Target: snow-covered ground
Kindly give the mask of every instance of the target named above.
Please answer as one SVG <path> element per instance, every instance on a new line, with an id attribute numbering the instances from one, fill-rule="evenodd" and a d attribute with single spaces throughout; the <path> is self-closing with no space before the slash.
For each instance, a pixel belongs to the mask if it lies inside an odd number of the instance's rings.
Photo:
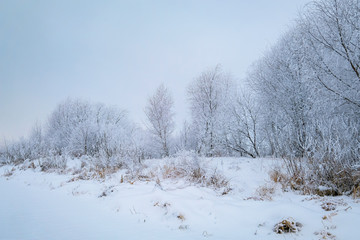
<path id="1" fill-rule="evenodd" d="M 87 239 L 222 239 L 344 239 L 348 240 L 360 238 L 360 201 L 345 196 L 335 197 L 304 196 L 293 192 L 283 192 L 280 186 L 271 181 L 268 173 L 274 167 L 282 164 L 279 160 L 267 159 L 229 158 L 202 159 L 200 161 L 228 178 L 232 189 L 228 194 L 223 195 L 223 190 L 215 190 L 190 183 L 180 179 L 159 179 L 159 181 L 127 181 L 123 179 L 125 169 L 104 178 L 106 179 L 81 180 L 75 179 L 72 171 L 62 174 L 41 172 L 39 168 L 22 170 L 20 167 L 4 166 L 0 168 L 0 204 L 0 239 Z M 293 219 L 303 225 L 298 233 L 276 234 L 273 230 L 275 224 L 287 218 Z M 169 160 L 147 160 L 145 164 L 152 167 L 167 164 Z M 80 163 L 75 160 L 68 160 L 68 168 L 77 168 Z M 327 212 L 322 206 L 328 206 Z"/>

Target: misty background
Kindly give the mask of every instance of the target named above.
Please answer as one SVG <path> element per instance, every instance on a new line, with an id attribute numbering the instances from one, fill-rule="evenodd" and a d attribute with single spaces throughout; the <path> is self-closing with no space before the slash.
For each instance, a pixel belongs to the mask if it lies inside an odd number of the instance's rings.
<path id="1" fill-rule="evenodd" d="M 220 63 L 237 81 L 241 81 L 252 62 L 261 57 L 263 52 L 285 32 L 307 0 L 210 1 L 16 1 L 0 1 L 0 137 L 14 140 L 21 136 L 26 136 L 36 121 L 43 123 L 58 103 L 69 97 L 78 98 L 118 106 L 129 111 L 130 117 L 141 125 L 145 120 L 144 109 L 147 99 L 162 82 L 167 86 L 174 98 L 176 114 L 175 118 L 178 128 L 189 114 L 185 87 L 203 71 Z"/>

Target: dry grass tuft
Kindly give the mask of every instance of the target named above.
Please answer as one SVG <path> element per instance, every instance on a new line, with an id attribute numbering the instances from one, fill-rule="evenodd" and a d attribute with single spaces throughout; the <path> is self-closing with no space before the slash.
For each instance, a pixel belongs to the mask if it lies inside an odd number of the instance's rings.
<path id="1" fill-rule="evenodd" d="M 124 177 L 125 176 L 121 175 L 120 183 L 124 183 Z"/>
<path id="2" fill-rule="evenodd" d="M 325 202 L 321 205 L 322 209 L 324 209 L 326 211 L 332 211 L 336 209 L 336 204 L 332 202 Z"/>
<path id="3" fill-rule="evenodd" d="M 289 233 L 296 233 L 300 231 L 303 225 L 301 223 L 297 222 L 296 222 L 291 218 L 287 218 L 278 223 L 274 226 L 273 231 L 278 234 Z"/>
<path id="4" fill-rule="evenodd" d="M 173 165 L 164 165 L 161 169 L 162 178 L 165 179 L 175 179 L 182 178 L 186 176 L 186 170 L 177 166 Z"/>
<path id="5" fill-rule="evenodd" d="M 352 194 L 354 199 L 360 198 L 360 185 L 356 187 L 355 186 L 353 190 L 353 194 Z"/>
<path id="6" fill-rule="evenodd" d="M 224 189 L 221 195 L 226 195 L 233 189 L 229 187 L 228 187 L 224 188 Z"/>
<path id="7" fill-rule="evenodd" d="M 256 196 L 257 194 L 258 198 L 253 198 L 259 200 L 263 201 L 266 200 L 272 201 L 270 200 L 274 199 L 272 198 L 276 191 L 276 189 L 274 185 L 270 185 L 266 184 L 267 185 L 260 186 L 256 191 Z"/>
<path id="8" fill-rule="evenodd" d="M 325 239 L 323 240 L 328 239 L 336 239 L 336 236 L 327 231 L 324 230 L 320 232 L 316 232 L 313 234 L 320 236 L 318 237 L 322 237 L 319 239 Z"/>
<path id="9" fill-rule="evenodd" d="M 97 166 L 93 167 L 77 169 L 72 170 L 72 174 L 75 175 L 67 182 L 74 182 L 80 180 L 90 180 L 94 179 L 96 180 L 103 181 L 107 178 L 106 177 L 112 174 L 117 172 L 119 169 L 118 167 L 102 167 Z M 122 176 L 121 181 L 124 181 L 124 179 Z"/>
<path id="10" fill-rule="evenodd" d="M 170 203 L 164 202 L 166 203 L 155 202 L 153 206 L 155 207 L 166 208 L 170 207 L 172 205 Z"/>
<path id="11" fill-rule="evenodd" d="M 169 159 L 169 161 L 164 165 L 151 170 L 141 178 L 148 181 L 156 179 L 157 180 L 159 176 L 163 180 L 169 179 L 172 180 L 176 180 L 183 179 L 189 183 L 207 187 L 222 191 L 222 195 L 226 195 L 232 190 L 229 185 L 229 180 L 225 176 L 220 173 L 218 173 L 216 169 L 203 166 L 197 162 L 193 159 L 189 159 L 178 162 L 175 160 Z"/>
<path id="12" fill-rule="evenodd" d="M 275 169 L 271 171 L 270 170 L 269 175 L 271 180 L 276 183 L 282 183 L 287 179 L 286 175 L 282 173 L 279 169 Z"/>
<path id="13" fill-rule="evenodd" d="M 338 215 L 338 213 L 337 212 L 333 212 L 328 215 L 324 215 L 322 218 L 324 220 L 331 220 L 332 218 L 333 217 Z"/>
<path id="14" fill-rule="evenodd" d="M 7 169 L 5 171 L 3 175 L 5 177 L 9 177 L 13 175 L 13 173 L 14 169 L 13 171 L 14 167 L 11 171 Z"/>
<path id="15" fill-rule="evenodd" d="M 310 181 L 306 180 L 305 174 L 303 170 L 304 169 L 298 169 L 298 170 L 291 173 L 285 173 L 278 168 L 275 169 L 269 172 L 269 177 L 272 182 L 281 184 L 281 187 L 283 191 L 294 190 L 294 191 L 298 191 L 302 194 L 307 195 L 314 194 L 315 189 L 314 190 L 313 186 Z"/>
<path id="16" fill-rule="evenodd" d="M 177 218 L 182 221 L 185 221 L 185 219 L 184 215 L 180 213 L 180 214 L 177 215 Z"/>

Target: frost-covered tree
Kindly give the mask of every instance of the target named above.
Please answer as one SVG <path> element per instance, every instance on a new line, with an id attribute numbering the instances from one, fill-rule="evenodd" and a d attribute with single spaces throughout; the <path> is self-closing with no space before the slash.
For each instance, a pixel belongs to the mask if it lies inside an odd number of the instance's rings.
<path id="1" fill-rule="evenodd" d="M 302 37 L 296 28 L 287 33 L 255 66 L 249 76 L 248 80 L 257 93 L 259 103 L 262 107 L 262 111 L 268 121 L 264 122 L 268 137 L 269 145 L 273 147 L 272 152 L 278 155 L 292 155 L 297 157 L 301 157 L 305 155 L 308 147 L 308 140 L 307 129 L 311 121 L 313 112 L 312 109 L 311 89 L 313 85 L 309 79 L 304 61 L 306 50 Z"/>
<path id="2" fill-rule="evenodd" d="M 41 157 L 45 155 L 46 155 L 46 143 L 44 137 L 43 128 L 41 124 L 40 123 L 36 123 L 32 129 L 28 140 L 30 146 L 31 152 L 31 158 L 34 159 Z"/>
<path id="3" fill-rule="evenodd" d="M 28 138 L 22 137 L 16 141 L 9 142 L 4 139 L 4 146 L 0 147 L 0 161 L 20 163 L 26 160 L 32 160 L 40 158 L 46 155 L 48 150 L 44 137 L 42 125 L 37 122 L 32 129 Z"/>
<path id="4" fill-rule="evenodd" d="M 176 150 L 177 152 L 186 151 L 191 151 L 195 150 L 194 147 L 196 145 L 196 141 L 195 141 L 193 132 L 190 124 L 186 121 L 184 121 L 182 127 L 179 132 L 175 139 L 176 141 Z"/>
<path id="5" fill-rule="evenodd" d="M 173 110 L 174 104 L 173 99 L 170 93 L 166 87 L 162 83 L 156 90 L 153 96 L 151 96 L 148 100 L 147 106 L 145 108 L 145 113 L 147 117 L 148 122 L 147 126 L 149 131 L 153 137 L 156 144 L 157 152 L 162 156 L 169 156 L 170 152 L 170 148 L 171 134 L 173 133 L 175 125 L 173 120 L 174 114 Z"/>
<path id="6" fill-rule="evenodd" d="M 356 0 L 320 0 L 315 1 L 308 5 L 306 10 L 299 22 L 301 27 L 301 33 L 309 48 L 309 53 L 306 60 L 309 61 L 314 80 L 318 83 L 322 94 L 328 94 L 344 108 L 350 108 L 358 114 L 360 113 L 360 49 L 359 45 L 360 41 L 360 1 Z"/>
<path id="7" fill-rule="evenodd" d="M 224 150 L 221 139 L 224 134 L 224 126 L 226 118 L 225 114 L 230 98 L 232 87 L 232 82 L 229 76 L 222 71 L 221 66 L 217 65 L 216 67 L 204 72 L 192 82 L 188 88 L 188 96 L 190 104 L 192 123 L 191 121 L 191 126 L 196 143 L 196 151 L 207 156 L 221 155 Z"/>
<path id="8" fill-rule="evenodd" d="M 248 77 L 249 81 L 256 93 L 256 98 L 261 110 L 261 127 L 266 135 L 270 153 L 291 160 L 287 166 L 296 178 L 305 175 L 303 167 L 299 169 L 300 159 L 306 160 L 311 181 L 332 188 L 335 192 L 342 193 L 350 190 L 360 180 L 353 174 L 359 162 L 360 148 L 360 137 L 359 133 L 360 125 L 360 80 L 359 76 L 360 64 L 360 34 L 359 30 L 360 20 L 360 2 L 355 0 L 318 0 L 309 4 L 296 23 L 254 66 Z"/>
<path id="9" fill-rule="evenodd" d="M 319 180 L 319 184 L 335 186 L 339 192 L 349 191 L 358 179 L 351 174 L 360 162 L 360 137 L 359 133 L 360 125 L 360 29 L 360 2 L 356 0 L 320 0 L 310 3 L 299 22 L 304 40 L 309 47 L 308 55 L 305 60 L 308 64 L 308 71 L 315 85 L 313 94 L 314 104 L 313 108 L 319 113 L 315 120 L 310 133 L 312 137 L 311 142 L 312 147 L 308 157 L 317 160 L 312 162 Z"/>
<path id="10" fill-rule="evenodd" d="M 79 126 L 84 125 L 87 120 L 91 117 L 91 107 L 89 103 L 79 100 L 68 99 L 57 106 L 50 116 L 48 123 L 46 137 L 51 147 L 55 154 L 62 154 L 67 153 L 67 149 L 70 145 L 71 139 L 73 137 L 74 131 L 76 131 Z"/>
<path id="11" fill-rule="evenodd" d="M 228 120 L 226 137 L 225 142 L 227 147 L 236 152 L 240 154 L 241 156 L 246 155 L 254 158 L 260 156 L 261 152 L 260 146 L 262 142 L 262 138 L 260 128 L 260 119 L 259 107 L 255 101 L 254 97 L 250 93 L 243 90 L 240 90 L 237 94 L 236 98 L 232 102 L 229 113 L 227 116 Z"/>
<path id="12" fill-rule="evenodd" d="M 98 157 L 104 160 L 104 164 L 113 164 L 112 161 L 115 161 L 115 157 L 126 157 L 135 145 L 133 137 L 135 128 L 128 119 L 126 112 L 115 107 L 109 107 L 102 104 L 92 104 L 85 101 L 69 99 L 58 105 L 54 112 L 50 116 L 45 136 L 49 144 L 48 149 L 54 154 L 62 155 L 67 154 L 75 156 L 80 156 L 84 155 Z"/>

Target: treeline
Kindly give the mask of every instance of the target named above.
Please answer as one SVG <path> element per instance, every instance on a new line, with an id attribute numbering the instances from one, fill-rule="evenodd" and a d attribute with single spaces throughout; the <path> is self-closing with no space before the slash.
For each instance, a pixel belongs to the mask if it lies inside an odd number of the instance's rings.
<path id="1" fill-rule="evenodd" d="M 248 81 L 255 93 L 255 100 L 259 106 L 261 135 L 266 139 L 268 153 L 288 159 L 286 163 L 288 171 L 293 176 L 295 183 L 321 186 L 325 186 L 333 190 L 334 194 L 348 192 L 360 184 L 360 47 L 360 2 L 355 0 L 320 0 L 308 4 L 305 10 L 297 20 L 296 24 L 268 51 L 262 59 L 255 63 L 248 77 Z"/>
<path id="2" fill-rule="evenodd" d="M 29 138 L 10 144 L 6 144 L 1 153 L 3 160 L 10 162 L 18 162 L 51 156 L 70 156 L 74 157 L 89 156 L 95 158 L 105 166 L 114 165 L 129 161 L 138 162 L 146 158 L 157 158 L 173 155 L 180 151 L 193 151 L 203 156 L 249 156 L 254 158 L 262 156 L 271 156 L 284 158 L 292 186 L 319 185 L 327 187 L 336 193 L 350 192 L 360 184 L 359 158 L 360 154 L 360 2 L 356 0 L 320 0 L 309 3 L 297 19 L 296 23 L 281 38 L 261 59 L 254 63 L 246 79 L 246 85 L 238 86 L 229 74 L 225 73 L 220 66 L 205 71 L 188 86 L 187 96 L 192 118 L 184 123 L 179 134 L 174 135 L 174 103 L 170 92 L 164 85 L 160 86 L 148 101 L 145 112 L 148 121 L 145 129 L 138 126 L 129 120 L 125 111 L 100 104 L 93 104 L 78 100 L 68 100 L 60 104 L 51 115 L 45 126 L 36 126 Z"/>

